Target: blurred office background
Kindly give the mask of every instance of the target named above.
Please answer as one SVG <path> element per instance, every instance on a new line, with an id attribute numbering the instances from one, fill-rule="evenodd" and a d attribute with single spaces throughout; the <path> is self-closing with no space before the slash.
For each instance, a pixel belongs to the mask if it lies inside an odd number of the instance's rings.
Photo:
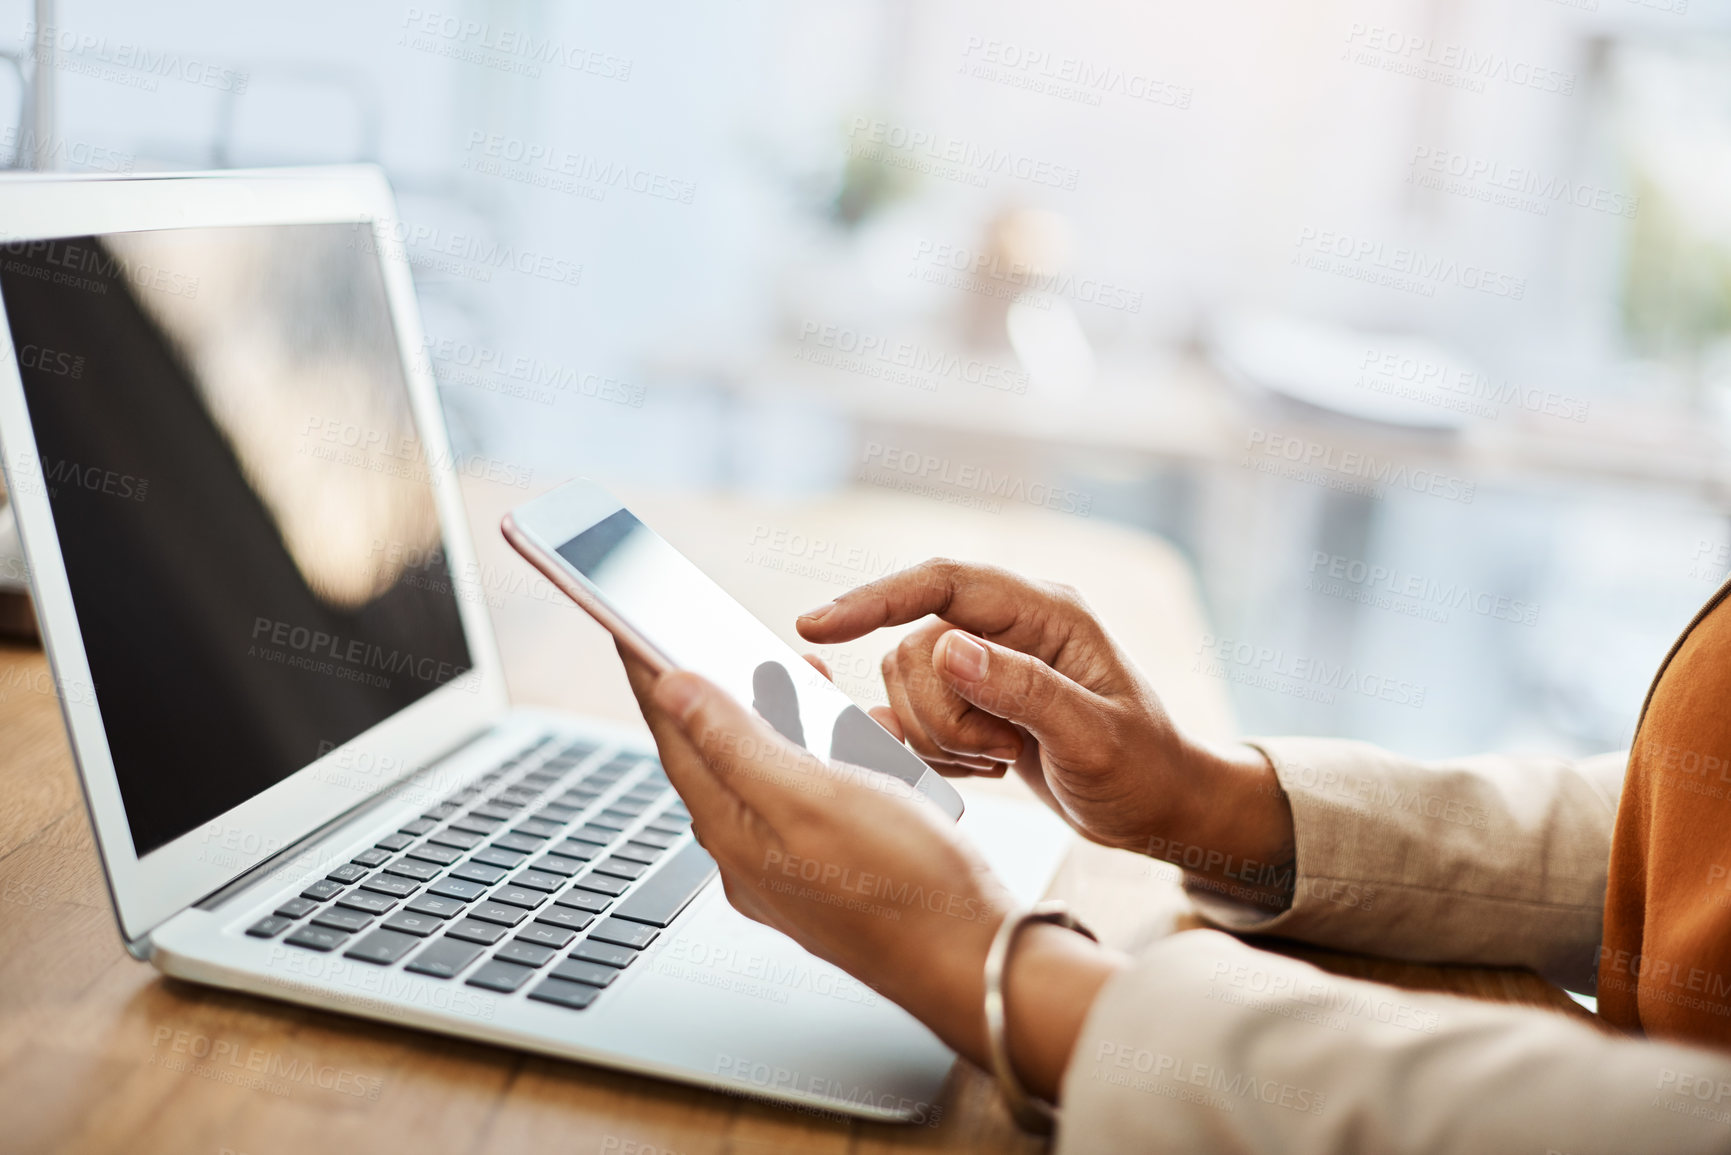
<path id="1" fill-rule="evenodd" d="M 779 503 L 866 485 L 978 509 L 1040 505 L 1043 516 L 1121 522 L 1169 539 L 1194 563 L 1214 630 L 1196 656 L 1226 677 L 1247 730 L 1355 735 L 1426 756 L 1497 747 L 1584 753 L 1626 742 L 1655 664 L 1731 558 L 1731 0 L 1230 0 L 1220 4 L 935 2 L 602 4 L 591 0 L 434 0 L 415 5 L 60 2 L 48 28 L 14 0 L 0 25 L 0 124 L 11 125 L 31 62 L 47 60 L 57 92 L 53 138 L 5 129 L 15 164 L 45 147 L 58 168 L 113 171 L 375 161 L 390 173 L 404 218 L 392 230 L 415 269 L 434 370 L 461 450 L 551 479 L 580 473 L 625 486 L 748 493 Z M 893 542 L 780 544 L 785 558 L 867 578 L 894 557 Z M 1347 688 L 1319 693 L 1315 670 L 1348 671 Z"/>

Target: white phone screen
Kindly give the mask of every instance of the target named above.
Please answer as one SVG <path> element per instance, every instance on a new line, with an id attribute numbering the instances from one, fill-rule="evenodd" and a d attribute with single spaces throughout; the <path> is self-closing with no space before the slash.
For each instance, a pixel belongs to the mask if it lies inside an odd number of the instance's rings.
<path id="1" fill-rule="evenodd" d="M 963 803 L 953 789 L 695 565 L 623 508 L 558 546 L 555 552 L 600 594 L 605 603 L 675 665 L 704 675 L 756 710 L 782 734 L 820 758 L 876 769 L 916 786 L 951 817 L 959 817 Z"/>

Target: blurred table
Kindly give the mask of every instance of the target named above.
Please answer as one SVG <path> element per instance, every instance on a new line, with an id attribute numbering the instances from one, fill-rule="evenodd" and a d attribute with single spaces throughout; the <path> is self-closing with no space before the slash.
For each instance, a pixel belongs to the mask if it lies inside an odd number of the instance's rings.
<path id="1" fill-rule="evenodd" d="M 943 1151 L 1039 1151 L 1041 1144 L 1015 1131 L 985 1076 L 962 1063 L 953 1070 L 936 1127 L 828 1121 L 714 1093 L 171 981 L 125 955 L 115 927 L 42 653 L 22 646 L 0 649 L 0 1150 L 236 1155 L 305 1155 L 309 1151 L 704 1153 Z M 624 494 L 642 516 L 793 642 L 792 618 L 847 587 L 932 553 L 989 561 L 1081 587 L 1186 726 L 1216 737 L 1232 731 L 1224 685 L 1190 670 L 1204 620 L 1187 566 L 1164 544 L 1128 530 L 1033 508 L 989 514 L 910 497 L 851 493 L 810 504 Z M 608 637 L 519 562 L 497 535 L 498 516 L 530 493 L 478 485 L 467 490 L 481 569 L 515 699 L 619 719 L 636 718 Z M 1133 855 L 1075 844 L 1053 884 L 1110 943 L 1129 948 L 1193 924 L 1174 869 Z M 1418 966 L 1295 948 L 1290 952 L 1337 971 L 1396 984 L 1585 1013 L 1530 972 Z M 220 1049 L 220 1053 L 264 1052 L 271 1070 L 309 1073 L 273 1084 L 287 1093 L 226 1081 L 226 1068 L 180 1064 Z M 827 651 L 844 687 L 865 699 L 886 638 Z M 969 788 L 1014 795 L 1020 784 L 972 783 Z M 376 1099 L 344 1093 L 354 1086 L 377 1086 Z"/>

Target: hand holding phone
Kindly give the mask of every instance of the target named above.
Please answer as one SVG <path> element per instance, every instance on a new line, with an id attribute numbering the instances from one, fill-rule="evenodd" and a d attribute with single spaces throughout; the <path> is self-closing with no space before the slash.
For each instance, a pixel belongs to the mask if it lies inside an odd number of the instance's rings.
<path id="1" fill-rule="evenodd" d="M 856 765 L 892 775 L 911 785 L 953 819 L 961 816 L 964 804 L 955 789 L 804 660 L 695 565 L 647 527 L 606 490 L 584 479 L 557 488 L 507 514 L 501 528 L 512 545 L 631 651 L 660 673 L 677 668 L 702 674 L 757 711 L 784 736 L 822 759 Z"/>

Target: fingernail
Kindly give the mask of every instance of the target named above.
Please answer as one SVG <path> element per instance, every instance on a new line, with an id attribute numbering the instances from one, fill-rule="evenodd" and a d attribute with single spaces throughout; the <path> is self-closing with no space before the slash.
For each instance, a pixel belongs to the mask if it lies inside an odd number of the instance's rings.
<path id="1" fill-rule="evenodd" d="M 958 631 L 945 635 L 945 665 L 952 674 L 966 681 L 977 682 L 985 679 L 989 659 L 987 650 L 980 643 Z"/>
<path id="2" fill-rule="evenodd" d="M 655 690 L 655 699 L 658 705 L 680 722 L 684 722 L 700 703 L 704 688 L 696 678 L 676 674 L 662 677 Z"/>
<path id="3" fill-rule="evenodd" d="M 805 621 L 814 621 L 822 619 L 834 609 L 837 603 L 833 600 L 800 615 L 798 620 Z"/>

